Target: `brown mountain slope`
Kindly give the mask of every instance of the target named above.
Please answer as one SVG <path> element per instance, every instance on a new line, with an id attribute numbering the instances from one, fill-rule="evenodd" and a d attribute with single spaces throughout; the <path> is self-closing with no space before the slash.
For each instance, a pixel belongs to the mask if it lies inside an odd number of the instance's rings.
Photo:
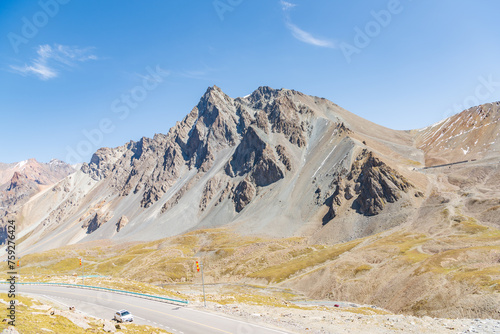
<path id="1" fill-rule="evenodd" d="M 30 159 L 18 163 L 10 164 L 0 164 L 0 222 L 1 230 L 4 231 L 4 227 L 8 219 L 17 217 L 20 209 L 29 199 L 40 191 L 50 186 L 76 171 L 71 166 L 61 161 L 55 159 L 48 163 L 40 163 L 34 159 Z M 1 244 L 5 241 L 6 233 L 2 233 L 0 240 Z M 17 227 L 23 228 L 22 221 Z"/>
<path id="2" fill-rule="evenodd" d="M 473 107 L 429 127 L 419 130 L 416 135 L 416 143 L 417 147 L 425 152 L 426 162 L 427 166 L 449 163 L 472 159 L 482 159 L 491 157 L 496 158 L 500 153 L 500 142 L 498 138 L 500 134 L 500 102 L 495 102 Z"/>

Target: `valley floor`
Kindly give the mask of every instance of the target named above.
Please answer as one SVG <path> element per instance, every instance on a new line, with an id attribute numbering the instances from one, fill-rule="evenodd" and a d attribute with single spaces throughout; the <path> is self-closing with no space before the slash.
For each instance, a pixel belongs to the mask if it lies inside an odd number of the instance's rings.
<path id="1" fill-rule="evenodd" d="M 334 334 L 340 333 L 359 334 L 413 333 L 418 334 L 430 333 L 435 334 L 451 334 L 480 333 L 489 334 L 500 333 L 500 320 L 488 319 L 456 319 L 434 318 L 426 316 L 419 317 L 397 314 L 369 305 L 360 305 L 348 302 L 325 302 L 285 303 L 281 306 L 260 304 L 248 302 L 242 303 L 226 303 L 228 294 L 235 296 L 230 298 L 238 299 L 237 288 L 220 284 L 206 286 L 206 293 L 212 301 L 218 299 L 223 303 L 207 302 L 207 308 L 203 307 L 202 296 L 199 292 L 201 286 L 183 285 L 167 286 L 185 294 L 192 294 L 191 299 L 196 299 L 192 306 L 202 310 L 220 314 L 247 322 L 259 324 L 266 327 L 273 327 L 283 329 L 295 333 Z M 255 293 L 255 298 L 261 298 L 267 292 L 271 300 L 276 291 L 263 289 Z M 256 291 L 253 286 L 251 291 Z M 341 306 L 335 308 L 335 304 Z"/>
<path id="2" fill-rule="evenodd" d="M 430 333 L 436 334 L 467 333 L 478 333 L 489 334 L 500 333 L 500 321 L 489 319 L 446 319 L 426 317 L 421 318 L 417 317 L 391 314 L 382 315 L 376 314 L 369 315 L 350 311 L 334 310 L 330 307 L 317 308 L 309 310 L 288 307 L 276 308 L 254 305 L 233 304 L 223 305 L 212 304 L 208 306 L 209 310 L 229 316 L 243 319 L 250 322 L 256 322 L 267 326 L 271 325 L 298 333 L 332 334 L 343 333 L 358 334 L 413 333 L 417 334 Z"/>

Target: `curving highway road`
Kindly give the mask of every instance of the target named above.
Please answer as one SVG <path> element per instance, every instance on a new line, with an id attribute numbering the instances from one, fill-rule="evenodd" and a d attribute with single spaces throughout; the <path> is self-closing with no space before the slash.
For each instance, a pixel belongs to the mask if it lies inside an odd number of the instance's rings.
<path id="1" fill-rule="evenodd" d="M 178 334 L 270 334 L 287 334 L 291 333 L 281 330 L 268 328 L 197 310 L 187 307 L 126 295 L 111 292 L 81 289 L 71 287 L 28 285 L 17 285 L 17 292 L 23 294 L 42 297 L 65 306 L 75 306 L 77 310 L 81 311 L 95 317 L 106 319 L 111 319 L 116 311 L 122 309 L 128 309 L 134 316 L 134 322 L 141 324 L 151 325 Z M 7 284 L 0 284 L 3 293 L 7 290 Z"/>

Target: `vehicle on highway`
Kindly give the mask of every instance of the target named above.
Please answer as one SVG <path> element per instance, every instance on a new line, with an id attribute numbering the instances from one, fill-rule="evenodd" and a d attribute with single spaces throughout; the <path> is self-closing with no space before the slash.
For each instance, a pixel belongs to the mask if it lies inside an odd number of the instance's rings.
<path id="1" fill-rule="evenodd" d="M 116 320 L 118 322 L 131 322 L 133 321 L 133 317 L 131 313 L 129 311 L 125 310 L 119 310 L 121 311 L 117 311 L 114 315 L 114 320 Z"/>

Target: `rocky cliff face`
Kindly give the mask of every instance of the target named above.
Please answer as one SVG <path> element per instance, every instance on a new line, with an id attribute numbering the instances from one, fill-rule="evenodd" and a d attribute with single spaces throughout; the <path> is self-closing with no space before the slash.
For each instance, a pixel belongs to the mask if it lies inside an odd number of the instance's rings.
<path id="1" fill-rule="evenodd" d="M 182 122 L 178 122 L 166 135 L 158 134 L 152 139 L 148 138 L 143 138 L 137 142 L 131 142 L 124 146 L 114 149 L 100 149 L 92 158 L 90 164 L 84 164 L 82 170 L 96 179 L 110 179 L 110 186 L 119 190 L 121 196 L 142 193 L 141 207 L 147 208 L 159 200 L 175 182 L 181 174 L 193 169 L 205 172 L 209 170 L 216 154 L 220 151 L 234 145 L 239 132 L 235 104 L 217 86 L 208 90 L 197 105 Z"/>
<path id="2" fill-rule="evenodd" d="M 93 156 L 89 164 L 85 164 L 81 169 L 95 180 L 109 179 L 110 186 L 119 190 L 121 196 L 142 193 L 141 206 L 146 209 L 157 202 L 175 183 L 182 174 L 194 169 L 200 174 L 209 172 L 218 153 L 226 149 L 235 149 L 229 161 L 225 166 L 225 172 L 231 179 L 230 183 L 233 188 L 233 198 L 240 198 L 240 181 L 233 181 L 239 178 L 247 176 L 253 187 L 265 187 L 283 178 L 286 171 L 292 170 L 292 163 L 287 155 L 285 145 L 271 145 L 268 135 L 275 133 L 283 134 L 291 144 L 301 147 L 305 144 L 307 122 L 299 119 L 300 113 L 307 113 L 307 110 L 298 108 L 292 101 L 290 92 L 281 93 L 266 87 L 262 87 L 252 94 L 248 100 L 230 98 L 215 86 L 208 89 L 198 104 L 182 122 L 178 122 L 166 135 L 158 134 L 152 139 L 144 138 L 115 149 L 104 148 L 97 151 Z M 162 212 L 166 211 L 176 204 L 189 187 L 183 187 L 182 192 L 163 206 Z M 273 96 L 269 101 L 263 101 L 261 96 Z M 235 199 L 235 206 L 241 209 L 241 203 Z M 259 111 L 252 108 L 256 106 L 263 106 Z"/>

